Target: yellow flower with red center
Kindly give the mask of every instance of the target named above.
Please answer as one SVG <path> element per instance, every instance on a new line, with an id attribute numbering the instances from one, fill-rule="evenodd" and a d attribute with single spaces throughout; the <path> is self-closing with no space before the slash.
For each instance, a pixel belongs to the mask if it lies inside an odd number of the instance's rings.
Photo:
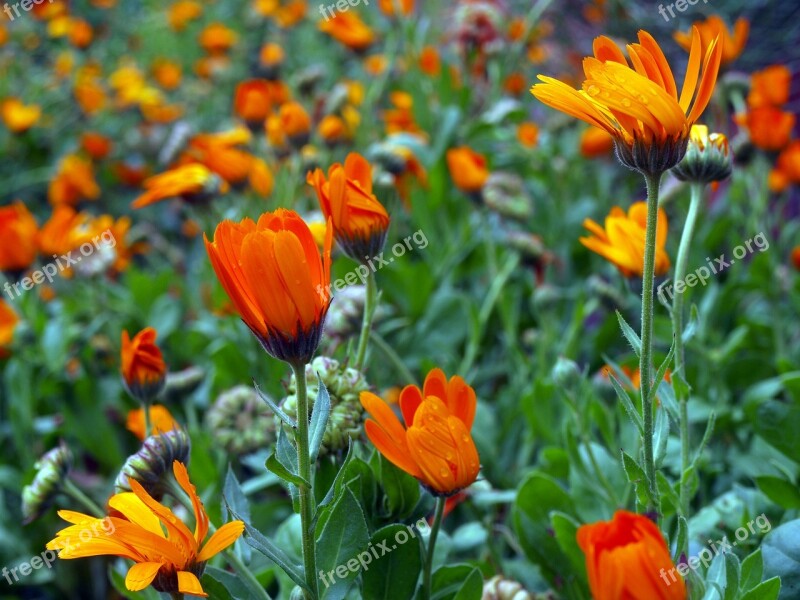
<path id="1" fill-rule="evenodd" d="M 158 435 L 180 427 L 180 425 L 173 417 L 167 408 L 159 404 L 154 404 L 149 406 L 150 432 L 145 431 L 146 428 L 143 407 L 129 411 L 126 422 L 126 428 L 134 434 L 140 441 L 151 435 Z"/>
<path id="2" fill-rule="evenodd" d="M 26 105 L 20 100 L 16 98 L 6 98 L 0 105 L 0 115 L 7 128 L 14 133 L 22 133 L 28 130 L 38 122 L 41 116 L 41 108 L 36 104 Z"/>
<path id="3" fill-rule="evenodd" d="M 19 318 L 14 310 L 11 309 L 10 305 L 0 298 L 0 358 L 7 354 L 7 348 L 13 340 L 14 332 L 19 322 Z"/>
<path id="4" fill-rule="evenodd" d="M 308 226 L 296 212 L 279 208 L 276 212 L 262 214 L 257 223 L 248 218 L 238 223 L 223 221 L 216 227 L 213 242 L 204 237 L 206 247 L 213 269 L 240 316 L 269 354 L 287 362 L 310 361 L 319 343 L 323 325 L 331 300 L 329 295 L 332 229 L 328 229 L 321 253 Z"/>
<path id="5" fill-rule="evenodd" d="M 0 251 L 0 271 L 20 271 L 29 267 L 36 258 L 38 227 L 35 219 L 23 203 L 18 201 L 11 205 L 0 207 L 0 237 L 3 241 Z"/>
<path id="6" fill-rule="evenodd" d="M 722 46 L 722 54 L 721 65 L 728 65 L 742 54 L 749 35 L 749 21 L 744 18 L 739 18 L 734 25 L 734 30 L 730 31 L 722 18 L 716 15 L 711 15 L 704 21 L 695 22 L 693 26 L 699 31 L 701 38 L 701 47 L 704 52 L 718 37 Z M 684 50 L 689 51 L 692 45 L 693 32 L 691 30 L 686 32 L 675 32 L 673 36 L 675 40 Z"/>
<path id="7" fill-rule="evenodd" d="M 600 600 L 684 600 L 688 597 L 685 584 L 671 559 L 669 549 L 663 536 L 657 526 L 647 517 L 619 509 L 614 515 L 613 520 L 580 526 L 577 533 L 577 542 L 586 557 L 586 568 L 593 599 Z"/>
<path id="8" fill-rule="evenodd" d="M 580 91 L 554 78 L 538 75 L 542 83 L 533 86 L 531 91 L 539 100 L 553 108 L 605 130 L 615 139 L 620 160 L 628 167 L 646 173 L 662 173 L 679 162 L 685 152 L 691 127 L 701 116 L 712 96 L 722 55 L 722 46 L 716 38 L 709 44 L 703 56 L 701 34 L 694 27 L 688 66 L 680 96 L 669 64 L 659 46 L 648 32 L 639 31 L 639 43 L 627 45 L 631 68 L 622 51 L 610 38 L 602 36 L 595 39 L 593 46 L 594 56 L 583 60 L 585 80 Z"/>
<path id="9" fill-rule="evenodd" d="M 58 511 L 59 516 L 71 525 L 58 532 L 46 546 L 48 550 L 59 550 L 59 559 L 72 559 L 96 556 L 117 556 L 135 561 L 125 579 L 126 588 L 131 591 L 140 591 L 151 585 L 158 591 L 175 595 L 182 594 L 207 597 L 199 580 L 208 560 L 235 542 L 245 529 L 242 521 L 232 521 L 222 526 L 206 540 L 209 529 L 209 518 L 183 463 L 174 461 L 173 472 L 177 482 L 191 500 L 195 523 L 194 533 L 169 508 L 158 502 L 134 479 L 128 479 L 132 492 L 116 494 L 108 500 L 110 515 L 102 519 L 67 510 Z M 68 542 L 88 530 L 99 532 L 85 542 L 82 535 L 80 545 Z"/>
<path id="10" fill-rule="evenodd" d="M 751 88 L 747 98 L 747 103 L 750 108 L 757 108 L 765 106 L 779 107 L 788 102 L 791 88 L 791 71 L 785 65 L 773 65 L 751 74 Z"/>
<path id="11" fill-rule="evenodd" d="M 176 31 L 182 31 L 188 23 L 201 17 L 203 13 L 203 8 L 201 4 L 192 0 L 180 0 L 170 5 L 168 16 L 168 21 L 172 29 Z"/>
<path id="12" fill-rule="evenodd" d="M 131 207 L 136 209 L 145 207 L 168 198 L 180 197 L 188 201 L 195 201 L 204 200 L 216 194 L 225 194 L 228 190 L 228 184 L 204 165 L 195 163 L 190 163 L 149 178 L 144 182 L 145 192 L 132 202 Z"/>
<path id="13" fill-rule="evenodd" d="M 457 375 L 448 380 L 442 370 L 437 368 L 428 373 L 422 390 L 413 385 L 406 386 L 400 394 L 399 404 L 405 428 L 388 404 L 371 392 L 362 392 L 360 396 L 361 403 L 371 418 L 364 423 L 367 436 L 383 456 L 393 464 L 418 480 L 435 495 L 450 496 L 471 485 L 477 478 L 480 468 L 479 456 L 470 433 L 474 419 L 477 401 L 474 390 Z"/>
<path id="14" fill-rule="evenodd" d="M 646 202 L 636 202 L 629 209 L 627 214 L 619 207 L 613 207 L 605 222 L 605 229 L 591 219 L 585 219 L 583 225 L 592 235 L 588 237 L 582 237 L 579 241 L 590 250 L 602 256 L 617 267 L 625 277 L 642 276 L 644 260 L 647 207 Z M 659 209 L 656 241 L 655 274 L 662 275 L 669 270 L 670 260 L 665 250 L 668 227 L 668 221 L 663 209 Z"/>
<path id="15" fill-rule="evenodd" d="M 390 222 L 389 214 L 373 193 L 372 167 L 366 159 L 357 153 L 350 153 L 346 158 L 344 165 L 337 163 L 329 168 L 327 178 L 320 168 L 307 175 L 307 183 L 315 189 L 323 215 L 332 222 L 335 238 L 351 259 L 362 262 L 380 253 L 384 245 Z"/>
<path id="16" fill-rule="evenodd" d="M 360 18 L 356 12 L 351 11 L 349 12 L 338 12 L 335 17 L 325 20 L 319 21 L 319 29 L 346 47 L 357 52 L 363 52 L 375 42 L 375 35 L 371 28 Z"/>
<path id="17" fill-rule="evenodd" d="M 131 339 L 127 331 L 122 331 L 121 346 L 121 372 L 123 381 L 132 396 L 144 402 L 148 402 L 157 396 L 163 388 L 166 380 L 167 368 L 161 350 L 156 344 L 157 332 L 153 327 L 148 327 L 138 333 Z"/>
<path id="18" fill-rule="evenodd" d="M 447 150 L 446 159 L 451 177 L 456 187 L 467 193 L 473 193 L 478 192 L 482 189 L 489 177 L 489 172 L 485 157 L 466 146 Z"/>
<path id="19" fill-rule="evenodd" d="M 100 189 L 95 179 L 92 164 L 77 155 L 67 155 L 60 163 L 56 174 L 49 184 L 48 193 L 48 201 L 54 205 L 66 204 L 73 205 L 82 200 L 96 200 L 100 194 Z"/>

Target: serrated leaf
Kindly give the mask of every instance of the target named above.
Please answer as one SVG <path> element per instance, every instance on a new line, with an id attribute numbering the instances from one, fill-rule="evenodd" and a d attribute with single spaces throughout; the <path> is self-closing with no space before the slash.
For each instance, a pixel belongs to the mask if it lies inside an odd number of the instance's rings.
<path id="1" fill-rule="evenodd" d="M 311 461 L 316 461 L 321 447 L 331 409 L 331 403 L 329 394 L 318 372 L 317 374 L 318 382 L 318 392 L 314 404 L 310 423 L 309 436 L 309 449 Z"/>
<path id="2" fill-rule="evenodd" d="M 631 421 L 636 425 L 641 435 L 644 435 L 644 425 L 641 416 L 636 409 L 627 391 L 623 389 L 620 383 L 612 372 L 609 377 L 609 378 L 615 391 Z"/>
<path id="3" fill-rule="evenodd" d="M 673 359 L 676 350 L 675 341 L 673 335 L 673 341 L 667 355 L 656 373 L 652 387 L 649 393 L 650 400 L 653 401 L 656 397 L 660 384 L 664 379 L 667 370 Z"/>
<path id="4" fill-rule="evenodd" d="M 293 429 L 296 429 L 297 425 L 296 421 L 289 416 L 271 397 L 261 391 L 257 383 L 253 379 L 253 384 L 258 396 L 279 418 L 283 422 Z"/>
<path id="5" fill-rule="evenodd" d="M 634 351 L 638 358 L 641 356 L 641 350 L 642 342 L 638 335 L 625 320 L 618 309 L 616 313 L 621 330 L 623 334 Z"/>

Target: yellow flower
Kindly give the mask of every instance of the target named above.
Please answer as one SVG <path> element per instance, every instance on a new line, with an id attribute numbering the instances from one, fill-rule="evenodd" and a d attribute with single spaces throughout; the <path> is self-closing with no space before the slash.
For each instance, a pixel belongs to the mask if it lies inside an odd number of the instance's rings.
<path id="1" fill-rule="evenodd" d="M 584 219 L 583 226 L 593 235 L 579 240 L 584 246 L 602 256 L 617 267 L 625 277 L 642 276 L 644 260 L 647 202 L 637 202 L 632 205 L 627 214 L 619 207 L 614 207 L 605 219 L 605 229 L 591 219 Z M 656 237 L 655 275 L 661 275 L 667 272 L 670 266 L 670 260 L 665 250 L 668 227 L 667 217 L 663 210 L 659 209 L 658 223 Z"/>
<path id="2" fill-rule="evenodd" d="M 0 105 L 0 116 L 7 127 L 14 133 L 22 133 L 26 131 L 36 124 L 41 116 L 41 110 L 39 106 L 34 104 L 26 105 L 17 98 L 7 98 Z"/>

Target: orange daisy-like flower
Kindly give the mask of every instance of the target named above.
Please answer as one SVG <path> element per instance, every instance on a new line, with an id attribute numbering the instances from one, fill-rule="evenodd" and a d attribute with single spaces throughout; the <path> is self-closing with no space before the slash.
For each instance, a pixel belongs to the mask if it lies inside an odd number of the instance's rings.
<path id="1" fill-rule="evenodd" d="M 321 168 L 307 175 L 307 183 L 315 189 L 322 211 L 326 218 L 331 220 L 337 241 L 352 259 L 360 262 L 375 256 L 383 249 L 390 221 L 389 214 L 373 193 L 372 167 L 366 159 L 357 153 L 351 153 L 346 158 L 344 165 L 337 163 L 329 167 L 327 180 Z"/>
<path id="2" fill-rule="evenodd" d="M 771 191 L 778 192 L 782 192 L 791 184 L 797 185 L 800 184 L 800 140 L 795 140 L 786 147 L 781 153 L 777 159 L 775 169 L 770 173 L 769 180 L 769 186 Z"/>
<path id="3" fill-rule="evenodd" d="M 129 591 L 140 591 L 151 585 L 160 592 L 207 597 L 199 580 L 208 560 L 234 543 L 244 531 L 244 522 L 232 521 L 222 526 L 206 540 L 209 529 L 209 518 L 183 463 L 175 461 L 172 466 L 175 479 L 191 500 L 194 511 L 195 527 L 193 532 L 167 507 L 157 501 L 135 479 L 128 479 L 132 491 L 113 495 L 108 502 L 110 515 L 102 519 L 67 510 L 58 511 L 59 516 L 72 525 L 59 531 L 46 547 L 50 550 L 58 550 L 60 559 L 72 559 L 95 556 L 116 556 L 129 559 L 135 563 L 128 571 L 125 582 Z M 84 541 L 86 531 L 97 532 L 88 541 Z M 81 544 L 69 544 L 70 538 L 75 539 L 80 535 Z"/>
<path id="4" fill-rule="evenodd" d="M 212 56 L 218 56 L 224 54 L 237 43 L 238 39 L 236 32 L 221 23 L 212 23 L 205 28 L 201 33 L 199 37 L 199 43 L 208 54 Z"/>
<path id="5" fill-rule="evenodd" d="M 14 332 L 19 322 L 19 318 L 15 311 L 11 309 L 10 305 L 0 298 L 0 359 L 7 353 L 6 348 L 10 345 L 13 339 Z"/>
<path id="6" fill-rule="evenodd" d="M 48 199 L 52 205 L 66 204 L 73 205 L 82 199 L 95 200 L 100 196 L 100 189 L 95 179 L 92 164 L 77 155 L 67 155 L 59 165 L 58 171 L 49 184 L 48 193 Z"/>
<path id="7" fill-rule="evenodd" d="M 577 542 L 586 557 L 586 566 L 592 597 L 596 600 L 684 600 L 688 597 L 685 585 L 670 557 L 669 550 L 663 536 L 656 525 L 645 516 L 621 510 L 614 514 L 613 520 L 580 526 L 577 533 Z"/>
<path id="8" fill-rule="evenodd" d="M 99 133 L 90 131 L 82 134 L 81 139 L 81 148 L 94 160 L 101 160 L 107 157 L 112 148 L 112 143 L 109 138 Z"/>
<path id="9" fill-rule="evenodd" d="M 3 241 L 0 251 L 0 271 L 14 271 L 23 270 L 30 266 L 36 258 L 37 250 L 37 239 L 38 227 L 35 219 L 22 202 L 17 201 L 13 205 L 0 207 L 0 237 Z"/>
<path id="10" fill-rule="evenodd" d="M 625 277 L 642 276 L 644 261 L 647 208 L 647 202 L 637 202 L 632 205 L 627 214 L 619 207 L 613 207 L 605 222 L 605 229 L 591 219 L 584 219 L 583 226 L 593 235 L 579 240 L 584 246 L 602 256 L 615 265 Z M 668 226 L 667 218 L 662 208 L 659 210 L 656 241 L 655 274 L 661 275 L 669 271 L 670 261 L 665 249 Z"/>
<path id="11" fill-rule="evenodd" d="M 737 123 L 745 127 L 748 131 L 751 142 L 758 148 L 768 151 L 778 151 L 782 149 L 789 143 L 796 120 L 796 116 L 792 113 L 773 106 L 762 106 L 750 110 L 744 115 L 737 115 L 735 119 Z"/>
<path id="12" fill-rule="evenodd" d="M 474 390 L 457 375 L 448 380 L 442 370 L 437 368 L 428 373 L 421 391 L 417 386 L 409 385 L 402 390 L 399 402 L 405 428 L 388 404 L 371 392 L 362 392 L 359 399 L 371 418 L 365 422 L 366 435 L 384 457 L 399 468 L 416 478 L 435 495 L 450 496 L 475 482 L 480 468 L 480 460 L 470 433 L 476 411 L 476 396 Z"/>
<path id="13" fill-rule="evenodd" d="M 188 201 L 201 201 L 227 192 L 229 188 L 227 183 L 202 164 L 191 163 L 149 178 L 144 182 L 145 192 L 133 201 L 132 208 L 136 209 L 144 207 L 168 198 L 181 197 Z"/>
<path id="14" fill-rule="evenodd" d="M 414 11 L 415 0 L 378 0 L 378 3 L 380 10 L 390 17 L 399 14 L 406 16 L 410 15 Z"/>
<path id="15" fill-rule="evenodd" d="M 371 28 L 354 12 L 338 12 L 336 16 L 327 20 L 323 20 L 319 22 L 319 29 L 346 47 L 357 52 L 363 52 L 375 42 L 375 35 Z"/>
<path id="16" fill-rule="evenodd" d="M 204 236 L 207 251 L 214 271 L 242 319 L 270 355 L 288 362 L 308 362 L 313 356 L 319 343 L 324 320 L 331 300 L 329 295 L 332 231 L 329 226 L 321 253 L 308 226 L 296 212 L 279 208 L 276 212 L 262 214 L 257 223 L 247 218 L 239 223 L 224 221 L 217 226 L 212 243 Z"/>
<path id="17" fill-rule="evenodd" d="M 749 21 L 744 18 L 738 18 L 731 33 L 723 19 L 716 15 L 711 15 L 704 21 L 695 22 L 693 27 L 699 31 L 701 38 L 701 47 L 705 51 L 718 37 L 722 46 L 722 54 L 721 65 L 728 65 L 742 54 L 749 35 Z M 690 51 L 692 44 L 693 31 L 679 32 L 672 34 L 675 40 L 685 51 Z"/>
<path id="18" fill-rule="evenodd" d="M 187 149 L 180 158 L 181 164 L 192 163 L 200 163 L 221 177 L 231 185 L 241 184 L 247 179 L 253 165 L 254 156 L 244 150 L 240 146 L 249 143 L 252 138 L 251 132 L 242 126 L 227 131 L 210 134 L 200 134 L 191 139 Z"/>
<path id="19" fill-rule="evenodd" d="M 150 432 L 146 432 L 145 427 L 144 408 L 140 408 L 129 411 L 126 422 L 126 428 L 143 441 L 148 435 L 157 435 L 180 427 L 179 423 L 175 420 L 167 408 L 162 405 L 157 404 L 149 405 L 149 413 L 151 428 Z"/>
<path id="20" fill-rule="evenodd" d="M 538 141 L 539 135 L 539 128 L 535 123 L 525 122 L 519 125 L 517 129 L 517 139 L 523 146 L 530 147 L 535 147 Z"/>
<path id="21" fill-rule="evenodd" d="M 124 383 L 131 395 L 140 400 L 148 402 L 157 396 L 165 385 L 167 368 L 160 349 L 156 344 L 157 332 L 153 327 L 148 327 L 135 335 L 132 341 L 127 331 L 122 331 L 121 364 L 121 372 Z"/>
<path id="22" fill-rule="evenodd" d="M 680 96 L 669 64 L 659 46 L 648 32 L 639 31 L 639 43 L 627 45 L 632 68 L 619 47 L 606 36 L 596 37 L 593 46 L 595 56 L 584 58 L 583 65 L 586 78 L 580 91 L 556 79 L 539 75 L 541 82 L 530 89 L 534 96 L 549 106 L 607 131 L 615 140 L 619 160 L 628 167 L 647 174 L 660 174 L 677 164 L 685 153 L 691 127 L 699 118 L 710 100 L 716 81 L 723 49 L 717 39 L 711 42 L 703 55 L 700 32 L 694 27 L 688 66 Z"/>
<path id="23" fill-rule="evenodd" d="M 171 28 L 176 31 L 182 31 L 190 21 L 200 18 L 203 12 L 203 8 L 201 4 L 192 0 L 180 0 L 170 6 L 169 10 L 168 19 Z"/>
<path id="24" fill-rule="evenodd" d="M 234 111 L 236 115 L 248 123 L 262 125 L 272 110 L 272 85 L 268 81 L 260 79 L 246 81 L 239 83 L 236 89 L 234 101 Z"/>
<path id="25" fill-rule="evenodd" d="M 791 72 L 785 65 L 773 65 L 751 75 L 751 88 L 747 98 L 747 105 L 753 109 L 768 106 L 780 107 L 789 101 L 791 82 Z"/>
<path id="26" fill-rule="evenodd" d="M 37 104 L 26 105 L 17 98 L 6 98 L 0 105 L 0 115 L 7 128 L 14 133 L 23 133 L 37 123 L 41 116 L 41 109 Z"/>
<path id="27" fill-rule="evenodd" d="M 448 150 L 446 160 L 451 177 L 456 187 L 467 193 L 479 192 L 484 186 L 490 175 L 485 158 L 468 147 L 465 146 Z"/>

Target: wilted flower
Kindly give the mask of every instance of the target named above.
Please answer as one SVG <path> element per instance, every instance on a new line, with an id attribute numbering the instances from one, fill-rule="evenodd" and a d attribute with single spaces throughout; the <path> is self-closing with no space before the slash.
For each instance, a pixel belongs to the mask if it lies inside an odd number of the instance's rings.
<path id="1" fill-rule="evenodd" d="M 536 598 L 524 589 L 522 585 L 514 580 L 506 579 L 501 575 L 496 575 L 484 583 L 481 600 L 536 600 Z"/>
<path id="2" fill-rule="evenodd" d="M 230 454 L 236 456 L 247 454 L 269 446 L 275 442 L 275 423 L 273 413 L 260 398 L 252 386 L 239 385 L 220 394 L 206 414 L 206 425 L 215 441 Z"/>
<path id="3" fill-rule="evenodd" d="M 695 124 L 692 128 L 687 152 L 684 158 L 672 171 L 680 180 L 702 183 L 709 183 L 726 179 L 731 174 L 733 159 L 726 136 L 720 133 L 709 133 L 707 126 Z"/>
<path id="4" fill-rule="evenodd" d="M 191 452 L 191 441 L 187 432 L 179 426 L 172 430 L 151 436 L 144 440 L 140 449 L 126 460 L 115 481 L 115 493 L 132 492 L 131 480 L 137 481 L 152 495 L 161 497 L 167 490 L 164 478 L 170 476 L 171 464 L 176 460 L 188 465 Z"/>
<path id="5" fill-rule="evenodd" d="M 72 465 L 73 457 L 68 447 L 63 443 L 44 454 L 35 464 L 36 473 L 32 482 L 22 489 L 22 512 L 24 523 L 29 523 L 39 518 L 43 513 L 50 506 L 62 487 L 63 483 L 67 477 Z"/>
<path id="6" fill-rule="evenodd" d="M 518 175 L 507 172 L 496 172 L 491 174 L 484 185 L 482 195 L 485 205 L 491 210 L 506 218 L 525 222 L 533 215 L 534 209 L 533 202 L 525 189 L 524 182 Z"/>

